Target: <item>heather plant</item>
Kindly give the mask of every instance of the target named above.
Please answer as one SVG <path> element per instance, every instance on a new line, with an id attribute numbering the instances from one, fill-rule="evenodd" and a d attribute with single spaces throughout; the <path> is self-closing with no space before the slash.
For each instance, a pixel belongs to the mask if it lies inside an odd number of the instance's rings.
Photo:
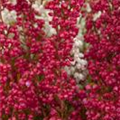
<path id="1" fill-rule="evenodd" d="M 97 0 L 95 1 L 93 0 L 89 2 L 91 10 L 87 16 L 86 23 L 86 27 L 87 31 L 85 35 L 85 40 L 90 44 L 89 49 L 86 54 L 85 56 L 86 56 L 88 62 L 88 66 L 89 76 L 88 82 L 85 88 L 86 90 L 87 96 L 83 101 L 87 111 L 86 112 L 86 119 L 89 120 L 120 120 L 120 86 L 120 68 L 119 70 L 120 62 L 120 19 L 120 1 L 118 0 Z"/>
<path id="2" fill-rule="evenodd" d="M 79 29 L 77 36 L 74 38 L 73 45 L 71 52 L 71 54 L 73 57 L 73 59 L 71 63 L 71 66 L 65 67 L 66 71 L 67 71 L 68 75 L 73 76 L 73 78 L 77 81 L 75 82 L 79 85 L 84 82 L 85 79 L 86 81 L 86 77 L 88 73 L 87 68 L 87 62 L 84 57 L 84 53 L 86 48 L 86 43 L 84 41 L 83 34 L 84 36 L 85 28 L 85 20 L 82 15 L 82 13 L 81 13 L 77 20 L 77 24 L 76 24 Z"/>
<path id="3" fill-rule="evenodd" d="M 38 1 L 32 0 L 1 0 L 0 3 L 0 119 L 5 120 L 69 120 L 80 120 L 84 119 L 84 107 L 82 104 L 82 100 L 85 96 L 85 92 L 83 90 L 79 90 L 73 77 L 67 75 L 66 71 L 64 69 L 65 67 L 70 65 L 71 61 L 73 60 L 70 54 L 73 46 L 74 40 L 78 33 L 78 29 L 76 25 L 80 12 L 81 7 L 84 1 L 80 0 L 42 0 Z"/>

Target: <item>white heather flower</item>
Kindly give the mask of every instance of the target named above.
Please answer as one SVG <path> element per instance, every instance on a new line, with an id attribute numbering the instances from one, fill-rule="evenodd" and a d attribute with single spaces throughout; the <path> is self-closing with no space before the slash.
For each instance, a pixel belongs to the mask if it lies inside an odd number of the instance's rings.
<path id="1" fill-rule="evenodd" d="M 84 80 L 85 76 L 81 73 L 77 72 L 74 74 L 74 76 L 76 79 L 76 80 L 78 84 L 80 80 Z"/>
<path id="2" fill-rule="evenodd" d="M 48 4 L 46 3 L 51 1 L 53 0 L 34 0 L 35 2 L 35 4 L 40 5 L 41 5 L 41 3 L 44 5 Z M 28 2 L 30 1 L 28 0 L 27 0 Z"/>
<path id="3" fill-rule="evenodd" d="M 71 67 L 70 71 L 72 72 L 70 73 L 74 73 L 75 71 L 75 67 Z"/>
<path id="4" fill-rule="evenodd" d="M 83 66 L 87 65 L 87 61 L 83 59 L 79 59 L 78 63 L 82 64 Z"/>
<path id="5" fill-rule="evenodd" d="M 95 13 L 93 17 L 93 21 L 95 21 L 101 16 L 102 12 L 100 11 L 96 13 Z"/>
<path id="6" fill-rule="evenodd" d="M 44 30 L 47 36 L 49 37 L 53 35 L 54 34 L 56 34 L 56 30 L 48 23 L 52 20 L 52 18 L 49 14 L 49 12 L 52 12 L 49 10 L 44 8 L 44 5 L 42 5 L 41 6 L 40 1 L 36 1 L 35 4 L 32 5 L 32 6 L 35 10 L 41 14 L 40 16 L 34 16 L 38 19 L 43 19 L 45 22 L 44 26 Z"/>
<path id="7" fill-rule="evenodd" d="M 72 60 L 71 65 L 75 65 L 75 61 L 73 61 Z"/>
<path id="8" fill-rule="evenodd" d="M 56 30 L 47 22 L 45 22 L 45 24 L 44 28 L 46 34 L 48 34 L 46 35 L 50 37 L 51 36 L 54 34 L 56 34 Z"/>
<path id="9" fill-rule="evenodd" d="M 86 3 L 86 10 L 87 12 L 91 12 L 91 8 L 89 4 L 90 3 Z"/>
<path id="10" fill-rule="evenodd" d="M 37 11 L 41 13 L 45 12 L 44 11 L 44 6 L 39 3 L 41 2 L 35 1 L 35 4 L 32 5 L 32 9 L 33 8 Z"/>
<path id="11" fill-rule="evenodd" d="M 75 42 L 74 46 L 77 47 L 82 47 L 83 45 L 83 44 L 82 40 L 78 40 L 80 39 L 76 37 L 74 40 Z"/>
<path id="12" fill-rule="evenodd" d="M 79 15 L 81 16 L 78 18 L 77 26 L 79 29 L 78 35 L 74 38 L 73 48 L 72 49 L 71 53 L 73 57 L 73 61 L 71 62 L 71 66 L 64 69 L 67 71 L 68 75 L 72 75 L 75 79 L 77 84 L 78 83 L 79 85 L 79 82 L 85 80 L 86 77 L 88 73 L 87 69 L 86 65 L 87 67 L 87 62 L 84 58 L 83 49 L 85 44 L 84 41 L 83 36 L 85 29 L 85 19 L 82 18 L 82 19 L 79 18 L 83 16 Z"/>
<path id="13" fill-rule="evenodd" d="M 14 5 L 18 4 L 17 3 L 17 0 L 10 0 L 9 2 Z"/>
<path id="14" fill-rule="evenodd" d="M 9 33 L 8 36 L 8 38 L 12 39 L 15 35 L 14 33 Z"/>
<path id="15" fill-rule="evenodd" d="M 9 10 L 5 8 L 1 13 L 2 15 L 3 22 L 8 25 L 10 25 L 16 22 L 17 14 L 16 16 L 16 11 L 12 10 L 13 11 L 9 11 Z"/>
<path id="16" fill-rule="evenodd" d="M 83 53 L 79 53 L 79 57 L 82 58 L 84 57 L 84 54 Z"/>
<path id="17" fill-rule="evenodd" d="M 76 66 L 77 69 L 80 69 L 81 68 L 81 64 L 77 63 Z"/>

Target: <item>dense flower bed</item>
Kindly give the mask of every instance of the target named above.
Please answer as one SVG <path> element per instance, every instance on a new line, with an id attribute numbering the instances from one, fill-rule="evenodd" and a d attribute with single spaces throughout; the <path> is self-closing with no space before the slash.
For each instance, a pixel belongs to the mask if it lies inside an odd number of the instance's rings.
<path id="1" fill-rule="evenodd" d="M 120 0 L 44 0 L 0 0 L 0 120 L 120 120 L 120 86 L 119 78 L 120 71 L 119 67 L 120 63 L 120 24 L 119 20 L 120 12 Z"/>

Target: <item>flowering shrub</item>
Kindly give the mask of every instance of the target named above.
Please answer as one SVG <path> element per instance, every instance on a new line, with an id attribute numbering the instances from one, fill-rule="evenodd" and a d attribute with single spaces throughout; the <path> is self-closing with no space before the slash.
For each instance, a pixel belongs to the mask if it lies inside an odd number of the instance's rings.
<path id="1" fill-rule="evenodd" d="M 120 1 L 118 0 L 65 0 L 0 0 L 0 120 L 120 120 L 120 86 L 119 78 L 120 70 L 120 24 L 119 20 L 120 12 Z"/>
<path id="2" fill-rule="evenodd" d="M 91 11 L 88 15 L 87 17 L 87 21 L 86 26 L 87 32 L 85 36 L 85 39 L 90 45 L 89 49 L 86 55 L 88 62 L 88 70 L 91 77 L 88 81 L 88 85 L 86 87 L 87 98 L 83 100 L 87 110 L 86 114 L 87 116 L 87 120 L 119 120 L 120 118 L 120 105 L 119 107 L 120 101 L 120 94 L 119 90 L 120 82 L 119 83 L 120 77 L 119 78 L 120 72 L 120 68 L 119 70 L 120 61 L 119 63 L 120 57 L 120 24 L 119 20 L 120 12 L 120 1 L 118 0 L 98 0 L 96 1 L 90 1 Z"/>
<path id="3" fill-rule="evenodd" d="M 84 41 L 83 35 L 85 31 L 85 20 L 82 16 L 82 14 L 79 15 L 81 16 L 79 16 L 77 21 L 77 25 L 79 29 L 78 33 L 76 37 L 74 39 L 73 45 L 71 53 L 73 57 L 73 61 L 71 62 L 71 66 L 67 67 L 65 67 L 66 70 L 68 74 L 69 75 L 73 76 L 76 81 L 77 84 L 80 85 L 82 84 L 80 83 L 85 81 L 83 80 L 85 80 L 88 73 L 87 68 L 86 70 L 87 66 L 87 62 L 84 57 L 84 52 L 86 47 L 86 43 Z"/>
<path id="4" fill-rule="evenodd" d="M 70 55 L 71 50 L 73 45 L 73 41 L 78 33 L 78 29 L 76 25 L 79 14 L 83 1 L 81 0 L 72 0 L 68 1 L 60 0 L 62 1 L 56 0 L 45 1 L 43 0 L 39 1 L 25 0 L 1 0 L 0 3 L 0 119 L 5 120 L 40 120 L 81 120 L 82 118 L 81 112 L 83 111 L 83 107 L 81 101 L 85 96 L 84 91 L 80 91 L 76 85 L 75 81 L 72 77 L 68 76 L 65 70 L 64 71 L 65 66 L 69 66 L 72 59 Z"/>

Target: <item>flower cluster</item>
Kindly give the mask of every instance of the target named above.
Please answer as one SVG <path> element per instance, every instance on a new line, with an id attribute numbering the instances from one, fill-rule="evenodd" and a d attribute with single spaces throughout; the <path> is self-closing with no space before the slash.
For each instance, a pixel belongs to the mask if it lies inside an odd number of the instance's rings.
<path id="1" fill-rule="evenodd" d="M 45 9 L 46 1 L 42 1 L 44 2 L 42 3 L 39 1 L 34 1 L 36 2 L 32 5 L 32 9 L 33 7 L 40 15 L 41 13 L 40 17 L 39 15 L 34 16 L 38 19 L 43 19 L 45 23 L 44 24 L 44 30 L 47 36 L 49 37 L 53 35 L 54 34 L 56 34 L 56 29 L 53 28 L 51 24 L 50 26 L 50 21 L 52 21 L 52 16 L 49 15 L 50 12 L 53 12 L 48 9 Z"/>
<path id="2" fill-rule="evenodd" d="M 72 66 L 68 67 L 65 68 L 68 74 L 74 77 L 78 85 L 81 81 L 82 82 L 86 79 L 87 73 L 87 62 L 84 57 L 84 52 L 86 47 L 86 43 L 84 41 L 83 35 L 85 31 L 85 20 L 82 16 L 82 14 L 79 15 L 81 16 L 79 16 L 77 21 L 77 25 L 79 29 L 79 31 L 77 35 L 74 39 L 74 41 L 71 53 L 73 57 L 73 62 L 72 60 L 71 65 Z"/>
<path id="3" fill-rule="evenodd" d="M 120 0 L 44 0 L 0 0 L 0 120 L 120 120 L 120 43 L 120 5 Z"/>
<path id="4" fill-rule="evenodd" d="M 76 27 L 77 17 L 78 19 L 80 9 L 83 3 L 83 0 L 54 0 L 46 1 L 42 0 L 37 3 L 37 1 L 27 0 L 1 0 L 0 3 L 0 119 L 5 120 L 38 120 L 42 119 L 47 120 L 61 120 L 65 119 L 74 120 L 81 120 L 81 112 L 82 110 L 81 99 L 85 97 L 85 93 L 79 90 L 73 78 L 67 75 L 66 71 L 64 70 L 65 66 L 69 66 L 72 59 L 70 55 L 71 50 L 73 45 L 73 39 L 77 36 L 78 32 L 78 28 Z"/>
<path id="5" fill-rule="evenodd" d="M 120 45 L 120 21 L 119 23 L 120 15 L 120 1 L 118 0 L 98 0 L 94 1 L 90 1 L 91 11 L 88 15 L 87 18 L 86 29 L 87 27 L 87 32 L 85 36 L 85 39 L 90 45 L 88 52 L 86 53 L 86 57 L 88 61 L 88 69 L 90 76 L 88 83 L 86 87 L 87 97 L 83 101 L 85 105 L 87 110 L 86 114 L 87 118 L 87 120 L 119 120 L 120 118 L 120 105 L 119 107 L 120 101 L 120 75 Z"/>

